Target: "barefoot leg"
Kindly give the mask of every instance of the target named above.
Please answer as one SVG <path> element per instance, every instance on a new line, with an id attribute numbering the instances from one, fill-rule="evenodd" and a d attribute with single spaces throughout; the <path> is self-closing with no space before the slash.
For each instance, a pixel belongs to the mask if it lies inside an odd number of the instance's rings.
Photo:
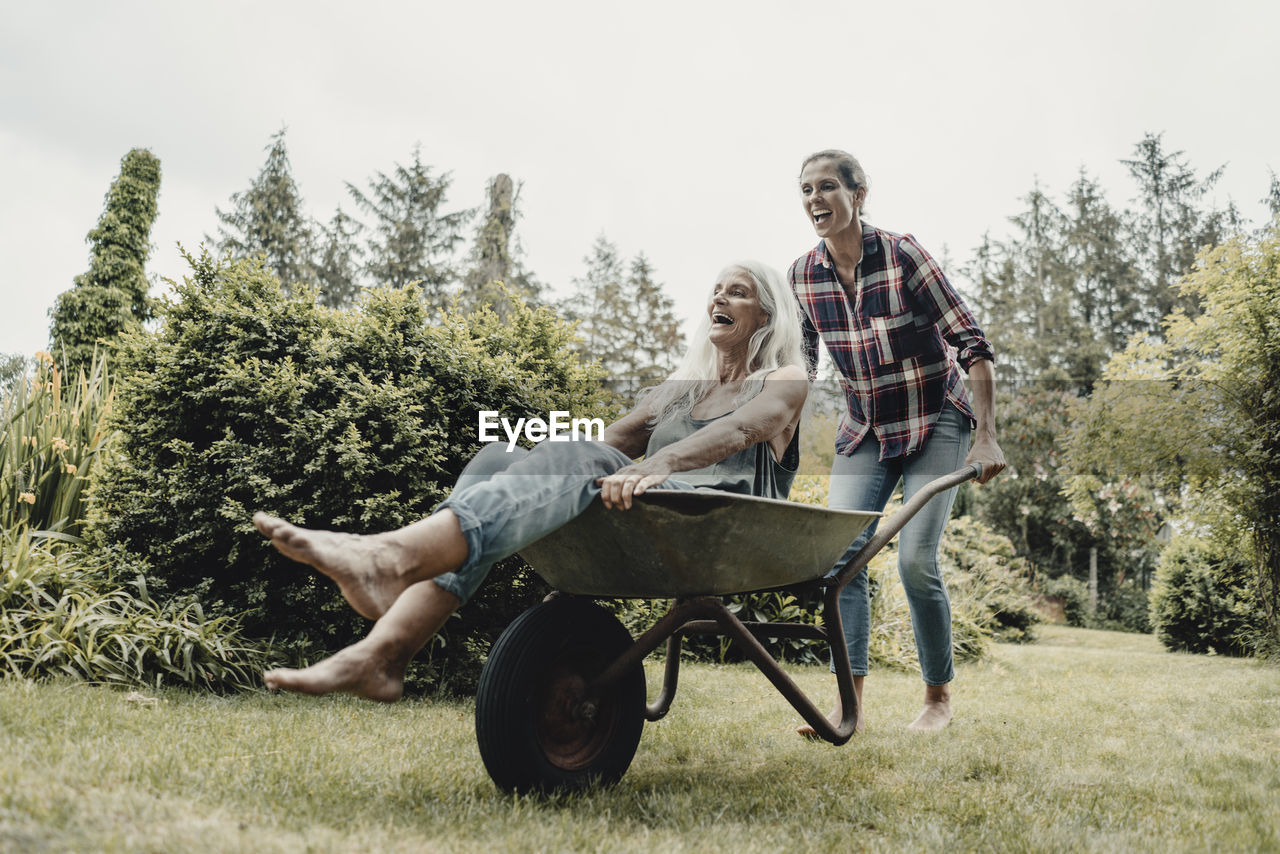
<path id="1" fill-rule="evenodd" d="M 399 595 L 411 585 L 458 568 L 468 555 L 468 547 L 457 520 L 451 511 L 446 510 L 395 531 L 366 536 L 305 529 L 264 513 L 256 513 L 253 518 L 254 525 L 285 556 L 314 567 L 336 583 L 345 600 L 361 615 L 370 619 L 382 618 Z"/>
<path id="2" fill-rule="evenodd" d="M 949 684 L 935 686 L 926 685 L 924 705 L 920 714 L 914 722 L 908 726 L 908 730 L 919 731 L 937 731 L 947 727 L 952 717 L 950 702 Z"/>
<path id="3" fill-rule="evenodd" d="M 410 660 L 435 634 L 460 605 L 458 598 L 429 580 L 410 585 L 376 623 L 366 638 L 305 669 L 277 669 L 264 672 L 265 687 L 315 695 L 343 692 L 374 700 L 389 702 L 399 699 L 403 691 L 404 674 Z"/>
<path id="4" fill-rule="evenodd" d="M 853 676 L 853 686 L 858 709 L 854 733 L 862 733 L 865 729 L 865 720 L 862 700 L 864 676 Z M 837 697 L 831 712 L 827 716 L 833 726 L 839 726 L 843 716 L 843 709 L 837 692 Z M 811 740 L 822 740 L 809 724 L 803 724 L 795 731 L 802 737 Z"/>

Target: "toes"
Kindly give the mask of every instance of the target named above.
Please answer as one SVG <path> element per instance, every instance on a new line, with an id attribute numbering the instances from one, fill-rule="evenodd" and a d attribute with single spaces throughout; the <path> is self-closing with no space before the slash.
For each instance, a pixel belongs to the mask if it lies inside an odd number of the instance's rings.
<path id="1" fill-rule="evenodd" d="M 255 513 L 252 518 L 253 523 L 259 532 L 268 537 L 272 537 L 279 528 L 284 523 L 282 519 L 260 511 Z"/>

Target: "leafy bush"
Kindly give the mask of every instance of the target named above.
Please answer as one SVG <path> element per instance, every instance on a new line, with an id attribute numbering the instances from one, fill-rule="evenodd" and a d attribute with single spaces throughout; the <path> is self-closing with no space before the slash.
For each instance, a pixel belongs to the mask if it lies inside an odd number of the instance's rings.
<path id="1" fill-rule="evenodd" d="M 1042 582 L 1042 594 L 1061 602 L 1064 619 L 1069 626 L 1149 634 L 1151 630 L 1148 593 L 1135 583 L 1125 583 L 1099 591 L 1097 611 L 1090 612 L 1088 584 L 1067 574 Z"/>
<path id="2" fill-rule="evenodd" d="M 176 601 L 161 605 L 151 599 L 140 575 L 135 583 L 136 592 L 116 584 L 101 566 L 87 561 L 80 553 L 68 549 L 52 550 L 25 530 L 0 532 L 0 675 L 23 678 L 64 675 L 88 681 L 122 685 L 178 685 L 207 690 L 247 688 L 258 684 L 260 671 L 272 661 L 261 647 L 245 642 L 232 618 L 206 616 L 197 601 Z"/>
<path id="3" fill-rule="evenodd" d="M 433 327 L 414 289 L 372 291 L 351 313 L 317 306 L 310 291 L 286 299 L 276 279 L 254 262 L 215 262 L 207 254 L 190 258 L 192 274 L 161 309 L 158 333 L 126 337 L 117 360 L 119 451 L 95 494 L 94 541 L 136 553 L 149 567 L 148 584 L 159 593 L 197 595 L 207 606 L 242 615 L 246 633 L 267 636 L 299 656 L 347 645 L 368 627 L 314 571 L 279 556 L 251 525 L 251 514 L 259 508 L 306 526 L 364 533 L 391 529 L 424 517 L 444 496 L 477 448 L 477 413 L 487 408 L 512 418 L 563 409 L 580 416 L 608 416 L 595 370 L 582 366 L 567 348 L 572 332 L 548 311 L 517 306 L 503 326 L 490 312 L 467 317 L 447 314 Z M 540 582 L 509 564 L 495 570 L 487 589 L 444 630 L 418 672 L 435 683 L 467 688 L 490 639 L 544 591 Z"/>
<path id="4" fill-rule="evenodd" d="M 942 541 L 939 558 L 951 602 L 953 653 L 957 662 L 982 658 L 991 640 L 1022 642 L 1034 640 L 1034 626 L 1039 620 L 1024 561 L 1014 556 L 1012 542 L 973 517 L 959 517 L 950 521 Z M 905 591 L 897 574 L 896 540 L 868 564 L 872 597 L 870 659 L 876 665 L 902 669 L 918 669 L 919 664 Z"/>
<path id="5" fill-rule="evenodd" d="M 940 560 L 947 583 L 953 610 L 969 616 L 995 639 L 1008 642 L 1024 642 L 1034 640 L 1034 627 L 1041 619 L 1035 608 L 1035 597 L 1030 584 L 1027 562 L 1014 554 L 1013 543 L 973 517 L 960 517 L 950 520 L 940 547 Z"/>
<path id="6" fill-rule="evenodd" d="M 1041 583 L 1043 594 L 1047 597 L 1060 600 L 1063 611 L 1063 615 L 1067 625 L 1078 627 L 1089 627 L 1090 621 L 1088 586 L 1085 582 L 1066 574 L 1046 580 Z"/>
<path id="7" fill-rule="evenodd" d="M 1138 633 L 1149 633 L 1153 630 L 1150 618 L 1150 598 L 1148 593 L 1135 583 L 1123 583 L 1101 594 L 1099 606 L 1103 623 L 1093 627 Z"/>
<path id="8" fill-rule="evenodd" d="M 1228 553 L 1212 541 L 1183 536 L 1171 541 L 1162 555 L 1151 597 L 1151 621 L 1161 642 L 1171 650 L 1201 653 L 1214 652 L 1227 655 L 1249 655 L 1265 630 L 1265 618 L 1258 608 L 1251 584 L 1255 576 L 1252 567 L 1240 556 Z"/>
<path id="9" fill-rule="evenodd" d="M 39 353 L 33 374 L 14 383 L 5 396 L 0 415 L 0 528 L 9 531 L 20 525 L 36 530 L 57 531 L 71 537 L 79 533 L 85 506 L 86 487 L 95 467 L 109 445 L 112 432 L 104 426 L 113 399 L 104 358 L 99 355 L 88 377 L 81 371 L 75 381 L 64 385 L 63 376 L 48 353 Z"/>

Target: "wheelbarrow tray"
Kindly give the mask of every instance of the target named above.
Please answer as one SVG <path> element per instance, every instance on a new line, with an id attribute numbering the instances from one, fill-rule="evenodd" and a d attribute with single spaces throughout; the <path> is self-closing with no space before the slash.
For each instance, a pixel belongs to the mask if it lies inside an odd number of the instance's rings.
<path id="1" fill-rule="evenodd" d="M 860 533 L 882 513 L 836 510 L 798 503 L 717 491 L 716 490 L 651 490 L 636 498 L 630 510 L 607 510 L 598 499 L 573 521 L 520 550 L 520 554 L 551 587 L 568 594 L 615 598 L 674 598 L 705 595 L 724 595 L 777 588 L 815 580 L 826 575 Z"/>

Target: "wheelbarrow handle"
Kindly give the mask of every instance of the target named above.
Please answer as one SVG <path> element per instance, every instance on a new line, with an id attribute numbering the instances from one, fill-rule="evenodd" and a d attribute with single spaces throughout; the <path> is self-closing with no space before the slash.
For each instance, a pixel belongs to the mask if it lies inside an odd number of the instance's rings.
<path id="1" fill-rule="evenodd" d="M 937 495 L 972 479 L 980 479 L 983 471 L 982 463 L 973 463 L 959 470 L 935 479 L 916 492 L 902 507 L 889 518 L 882 520 L 875 533 L 836 576 L 836 585 L 844 587 L 914 516 L 924 506 Z"/>

